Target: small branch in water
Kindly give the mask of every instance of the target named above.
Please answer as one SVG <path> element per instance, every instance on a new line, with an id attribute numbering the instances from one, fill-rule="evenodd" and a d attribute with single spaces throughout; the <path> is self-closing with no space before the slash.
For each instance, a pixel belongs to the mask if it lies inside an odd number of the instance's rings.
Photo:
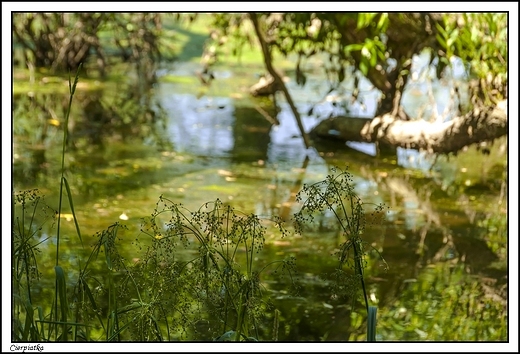
<path id="1" fill-rule="evenodd" d="M 270 115 L 263 109 L 259 106 L 258 105 L 254 105 L 254 108 L 268 121 L 272 124 L 274 125 L 278 125 L 280 124 L 279 120 L 275 117 L 273 117 Z"/>

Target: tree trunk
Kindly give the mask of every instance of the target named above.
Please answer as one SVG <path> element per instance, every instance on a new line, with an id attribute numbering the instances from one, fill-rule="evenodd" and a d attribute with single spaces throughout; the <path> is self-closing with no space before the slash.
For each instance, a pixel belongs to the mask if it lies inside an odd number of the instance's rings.
<path id="1" fill-rule="evenodd" d="M 369 120 L 363 118 L 335 117 L 324 120 L 311 130 L 310 136 L 315 139 L 322 138 L 344 141 L 363 142 L 373 142 L 387 146 L 423 150 L 434 153 L 455 153 L 467 146 L 472 144 L 496 139 L 508 133 L 507 110 L 507 101 L 502 101 L 495 107 L 477 107 L 467 114 L 444 123 L 432 123 L 424 121 L 403 121 L 390 114 L 386 114 Z"/>
<path id="2" fill-rule="evenodd" d="M 283 92 L 286 99 L 294 115 L 299 129 L 302 135 L 303 140 L 306 148 L 308 149 L 311 145 L 310 139 L 303 126 L 300 115 L 294 103 L 290 94 L 283 81 L 283 80 L 273 67 L 272 63 L 272 59 L 271 52 L 262 32 L 260 27 L 256 13 L 250 13 L 249 16 L 252 22 L 258 39 L 260 43 L 263 55 L 265 65 L 269 73 L 272 77 L 276 86 Z"/>

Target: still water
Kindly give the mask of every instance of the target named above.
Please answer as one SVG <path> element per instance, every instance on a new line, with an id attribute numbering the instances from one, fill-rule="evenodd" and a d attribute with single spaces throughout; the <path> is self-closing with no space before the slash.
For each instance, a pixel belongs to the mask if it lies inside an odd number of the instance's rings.
<path id="1" fill-rule="evenodd" d="M 69 132 L 73 143 L 69 143 L 65 163 L 75 209 L 85 246 L 96 242 L 95 233 L 118 221 L 126 225 L 121 248 L 128 260 L 142 257 L 132 240 L 139 237 L 142 219 L 150 216 L 161 194 L 193 211 L 216 198 L 242 211 L 265 217 L 279 216 L 287 220 L 302 206 L 295 201 L 295 195 L 304 185 L 323 180 L 335 165 L 352 172 L 356 192 L 365 204 L 382 203 L 389 207 L 383 222 L 368 225 L 363 240 L 375 251 L 368 253 L 365 274 L 371 304 L 378 307 L 377 340 L 422 340 L 507 341 L 507 184 L 507 147 L 505 138 L 494 143 L 486 155 L 472 147 L 456 156 L 436 158 L 400 148 L 394 156 L 377 157 L 371 144 L 348 143 L 348 147 L 321 146 L 305 149 L 289 107 L 280 96 L 277 109 L 267 99 L 251 99 L 237 73 L 223 69 L 209 88 L 195 83 L 161 81 L 152 89 L 137 97 L 130 86 L 119 84 L 97 90 L 80 90 L 74 101 Z M 279 309 L 277 339 L 283 341 L 350 341 L 366 339 L 366 319 L 360 298 L 346 301 L 333 297 L 329 276 L 338 261 L 333 255 L 343 241 L 333 220 L 324 215 L 325 227 L 318 233 L 305 233 L 283 238 L 270 229 L 260 260 L 295 256 L 300 292 L 292 293 L 287 281 L 268 273 L 262 280 L 274 306 Z M 59 121 L 63 118 L 68 97 L 62 93 L 36 91 L 14 95 L 13 181 L 15 191 L 39 187 L 51 208 L 57 209 L 62 133 Z M 345 113 L 331 95 L 319 101 L 326 89 L 311 79 L 305 89 L 288 82 L 307 130 L 331 114 Z M 429 86 L 411 84 L 403 100 L 410 115 L 428 119 L 449 119 L 445 105 L 431 109 L 431 99 L 444 97 L 450 88 L 436 83 Z M 70 208 L 65 202 L 62 239 L 63 261 L 73 266 L 79 262 L 75 255 L 82 252 L 76 236 Z M 54 230 L 49 222 L 39 236 L 44 255 L 40 271 L 45 275 L 52 274 L 43 264 L 53 258 Z M 351 115 L 370 117 L 374 114 L 378 94 L 366 87 L 364 103 L 349 106 Z M 261 340 L 272 340 L 273 310 L 267 310 Z M 181 78 L 183 71 L 177 67 L 170 72 Z M 279 125 L 273 125 L 265 116 L 277 118 Z"/>

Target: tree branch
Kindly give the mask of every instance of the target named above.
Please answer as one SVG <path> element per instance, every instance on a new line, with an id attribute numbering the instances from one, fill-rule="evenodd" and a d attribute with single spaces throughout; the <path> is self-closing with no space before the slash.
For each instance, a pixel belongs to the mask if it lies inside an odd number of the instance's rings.
<path id="1" fill-rule="evenodd" d="M 260 28 L 258 21 L 257 15 L 254 13 L 249 13 L 249 16 L 254 25 L 255 31 L 261 45 L 262 50 L 265 64 L 268 71 L 282 91 L 294 115 L 299 129 L 301 134 L 304 141 L 305 147 L 308 148 L 312 146 L 311 142 L 308 135 L 305 131 L 299 113 L 285 84 L 280 76 L 274 69 L 272 64 L 272 60 L 271 53 Z"/>
<path id="2" fill-rule="evenodd" d="M 445 123 L 433 123 L 425 121 L 404 121 L 396 118 L 391 114 L 387 114 L 368 120 L 363 118 L 335 117 L 324 120 L 311 130 L 310 135 L 315 138 L 323 138 L 343 141 L 370 142 L 378 142 L 388 146 L 424 150 L 433 153 L 455 153 L 472 144 L 496 139 L 508 133 L 507 113 L 506 109 L 507 105 L 506 101 L 502 101 L 495 107 L 477 107 L 468 113 Z"/>

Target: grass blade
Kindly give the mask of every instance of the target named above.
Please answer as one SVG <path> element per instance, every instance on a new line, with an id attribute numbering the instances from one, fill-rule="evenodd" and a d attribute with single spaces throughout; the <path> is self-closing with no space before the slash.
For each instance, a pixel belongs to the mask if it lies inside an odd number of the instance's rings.
<path id="1" fill-rule="evenodd" d="M 44 336 L 45 334 L 45 330 L 44 325 L 45 324 L 41 323 L 40 324 L 39 330 L 37 326 L 36 329 L 37 334 L 38 332 L 38 339 L 39 341 L 43 341 L 45 340 Z M 37 306 L 38 316 L 38 320 L 36 320 L 36 322 L 41 321 L 44 319 L 43 310 L 41 306 Z"/>
<path id="2" fill-rule="evenodd" d="M 377 307 L 375 306 L 369 306 L 368 311 L 367 332 L 367 341 L 371 342 L 375 342 L 376 340 L 376 327 Z"/>
<path id="3" fill-rule="evenodd" d="M 121 341 L 119 337 L 122 332 L 131 325 L 132 321 L 129 321 L 116 331 L 108 338 L 107 337 L 107 342 L 111 342 L 114 341 L 115 337 L 119 339 L 116 341 L 120 342 Z M 132 319 L 135 320 L 136 318 Z"/>
<path id="4" fill-rule="evenodd" d="M 29 341 L 29 334 L 31 331 L 34 322 L 33 319 L 34 311 L 30 302 L 26 300 L 25 305 L 26 317 L 25 326 L 23 332 L 22 342 L 23 341 Z M 31 338 L 32 341 L 35 338 Z"/>
<path id="5" fill-rule="evenodd" d="M 69 203 L 73 217 L 77 233 L 81 243 L 83 247 L 83 244 L 81 234 L 79 226 L 75 212 L 70 187 L 66 178 L 62 177 L 63 180 L 67 191 L 67 195 L 68 197 Z"/>
<path id="6" fill-rule="evenodd" d="M 67 323 L 67 319 L 69 314 L 69 306 L 67 298 L 66 289 L 66 285 L 65 274 L 63 270 L 60 266 L 55 266 L 56 279 L 57 291 L 59 298 L 60 303 L 61 319 L 60 321 L 63 325 L 62 340 L 67 342 L 67 337 L 68 331 L 66 323 Z"/>
<path id="7" fill-rule="evenodd" d="M 93 295 L 86 281 L 82 280 L 81 282 L 82 282 L 83 289 L 89 299 L 95 313 L 99 321 L 102 326 L 104 331 L 106 332 L 106 329 L 104 323 Z"/>

